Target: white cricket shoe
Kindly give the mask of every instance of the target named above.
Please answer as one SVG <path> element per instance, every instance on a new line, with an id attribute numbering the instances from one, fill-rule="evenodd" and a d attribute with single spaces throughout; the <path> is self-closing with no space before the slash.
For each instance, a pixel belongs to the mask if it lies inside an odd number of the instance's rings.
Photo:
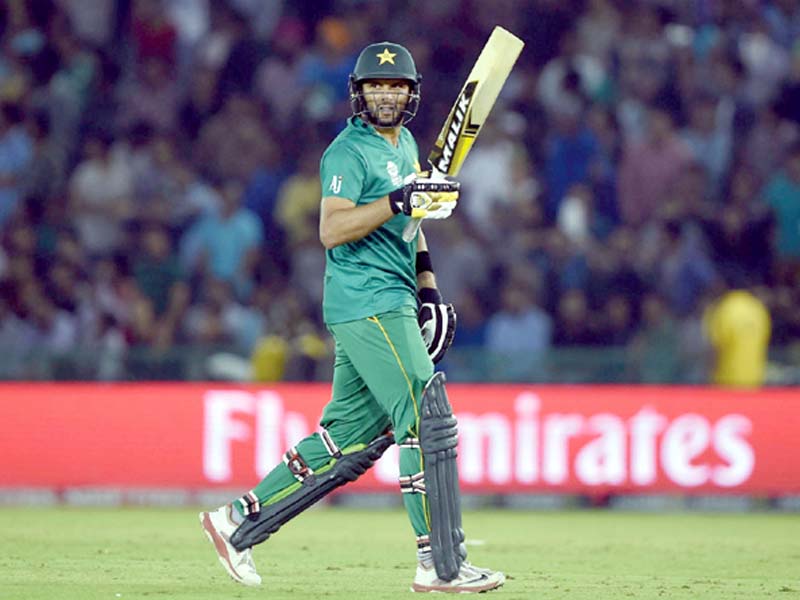
<path id="1" fill-rule="evenodd" d="M 465 561 L 462 565 L 457 577 L 451 581 L 444 581 L 439 579 L 433 566 L 428 567 L 419 562 L 411 590 L 415 592 L 475 593 L 485 592 L 496 589 L 503 585 L 505 581 L 505 576 L 502 572 L 476 567 Z"/>
<path id="2" fill-rule="evenodd" d="M 219 560 L 233 580 L 248 586 L 259 586 L 262 581 L 256 570 L 252 557 L 251 547 L 241 552 L 237 550 L 229 543 L 230 537 L 238 526 L 232 519 L 231 514 L 233 507 L 229 504 L 211 512 L 200 512 L 199 518 L 205 534 L 215 547 Z"/>

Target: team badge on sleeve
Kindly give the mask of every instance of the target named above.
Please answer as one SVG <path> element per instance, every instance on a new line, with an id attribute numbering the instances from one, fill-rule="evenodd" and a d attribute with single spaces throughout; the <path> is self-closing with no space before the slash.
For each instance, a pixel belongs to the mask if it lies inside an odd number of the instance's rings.
<path id="1" fill-rule="evenodd" d="M 343 177 L 339 175 L 333 175 L 329 188 L 334 194 L 338 194 L 341 190 L 342 182 Z"/>

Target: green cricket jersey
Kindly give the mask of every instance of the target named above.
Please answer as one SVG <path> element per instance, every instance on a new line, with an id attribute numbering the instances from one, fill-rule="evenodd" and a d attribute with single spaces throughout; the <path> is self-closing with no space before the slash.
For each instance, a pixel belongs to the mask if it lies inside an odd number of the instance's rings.
<path id="1" fill-rule="evenodd" d="M 341 245 L 327 251 L 324 287 L 323 314 L 326 323 L 331 324 L 347 322 L 380 314 L 406 306 L 416 307 L 416 273 L 415 266 L 417 239 L 408 244 L 402 240 L 402 231 L 410 218 L 399 213 L 363 239 Z M 410 131 L 402 127 L 397 148 L 380 135 L 374 128 L 357 117 L 352 117 L 345 128 L 328 147 L 322 157 L 320 170 L 323 195 L 347 198 L 359 205 L 370 203 L 385 196 L 401 186 L 405 177 L 418 170 L 418 147 Z"/>

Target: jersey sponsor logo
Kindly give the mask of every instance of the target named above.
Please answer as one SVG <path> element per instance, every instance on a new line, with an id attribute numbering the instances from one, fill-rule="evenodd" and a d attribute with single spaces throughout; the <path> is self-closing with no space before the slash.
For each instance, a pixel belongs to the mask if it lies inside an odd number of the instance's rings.
<path id="1" fill-rule="evenodd" d="M 393 161 L 389 160 L 386 165 L 386 170 L 390 177 L 392 182 L 394 186 L 399 186 L 403 184 L 403 179 L 400 175 L 399 168 Z"/>
<path id="2" fill-rule="evenodd" d="M 334 194 L 338 194 L 341 189 L 342 181 L 343 177 L 339 175 L 333 175 L 329 188 Z"/>

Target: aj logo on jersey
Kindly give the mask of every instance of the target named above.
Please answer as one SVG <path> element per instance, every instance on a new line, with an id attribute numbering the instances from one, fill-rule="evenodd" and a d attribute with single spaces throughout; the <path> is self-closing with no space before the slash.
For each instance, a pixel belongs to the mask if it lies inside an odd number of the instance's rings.
<path id="1" fill-rule="evenodd" d="M 338 194 L 340 192 L 342 183 L 342 176 L 334 175 L 332 178 L 329 188 L 334 194 Z"/>

